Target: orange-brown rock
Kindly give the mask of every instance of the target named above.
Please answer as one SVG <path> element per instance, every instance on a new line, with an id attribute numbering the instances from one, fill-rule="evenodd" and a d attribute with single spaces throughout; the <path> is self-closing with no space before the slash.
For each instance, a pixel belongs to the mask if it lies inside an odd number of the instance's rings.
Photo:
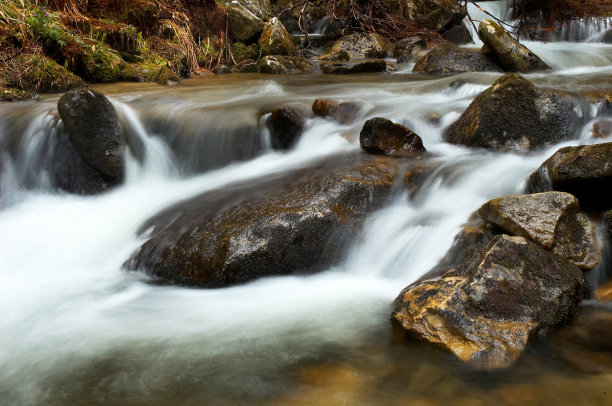
<path id="1" fill-rule="evenodd" d="M 403 290 L 395 301 L 392 317 L 412 335 L 446 348 L 462 360 L 477 368 L 490 369 L 507 367 L 517 359 L 531 338 L 545 335 L 571 315 L 583 296 L 585 281 L 579 268 L 522 237 L 499 235 L 492 240 L 478 267 L 464 274 L 451 271 L 440 277 L 416 282 Z"/>
<path id="2" fill-rule="evenodd" d="M 598 287 L 594 294 L 595 299 L 596 299 L 603 302 L 612 302 L 612 280 Z"/>

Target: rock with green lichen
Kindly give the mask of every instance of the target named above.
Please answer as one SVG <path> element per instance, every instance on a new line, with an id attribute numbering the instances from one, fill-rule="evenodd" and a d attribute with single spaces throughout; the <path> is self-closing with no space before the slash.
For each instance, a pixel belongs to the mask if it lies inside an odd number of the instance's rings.
<path id="1" fill-rule="evenodd" d="M 488 20 L 483 20 L 478 27 L 478 34 L 482 41 L 495 56 L 497 60 L 506 71 L 526 73 L 543 70 L 551 68 L 526 47 L 513 38 L 507 31 L 495 22 Z"/>
<path id="2" fill-rule="evenodd" d="M 418 60 L 413 68 L 413 72 L 420 72 L 432 74 L 444 74 L 468 72 L 480 72 L 485 71 L 500 72 L 501 70 L 495 63 L 481 53 L 458 47 L 456 44 L 448 42 L 437 46 L 430 51 Z"/>
<path id="3" fill-rule="evenodd" d="M 297 49 L 291 37 L 278 18 L 272 18 L 265 26 L 258 42 L 262 55 L 284 55 L 293 56 L 297 55 Z"/>
<path id="4" fill-rule="evenodd" d="M 561 148 L 542 164 L 528 179 L 525 192 L 532 193 L 552 190 L 563 191 L 573 194 L 579 199 L 582 206 L 589 209 L 604 210 L 612 207 L 612 199 L 606 191 L 612 189 L 612 143 L 605 143 L 601 144 L 586 145 Z"/>
<path id="5" fill-rule="evenodd" d="M 577 267 L 522 237 L 499 235 L 493 238 L 477 266 L 467 272 L 449 271 L 440 277 L 418 281 L 404 289 L 394 302 L 392 317 L 411 335 L 443 347 L 474 367 L 482 369 L 492 369 L 508 367 L 514 363 L 525 348 L 529 340 L 546 335 L 572 315 L 584 295 L 585 283 L 582 271 Z"/>
<path id="6" fill-rule="evenodd" d="M 495 81 L 493 85 L 476 97 L 459 119 L 446 130 L 444 137 L 450 143 L 496 150 L 504 150 L 525 151 L 553 145 L 559 142 L 575 137 L 578 120 L 572 100 L 564 96 L 537 88 L 530 82 L 517 74 L 506 74 Z"/>
<path id="7" fill-rule="evenodd" d="M 32 92 L 19 89 L 11 88 L 4 88 L 0 86 L 0 101 L 17 101 L 30 100 L 36 95 Z"/>

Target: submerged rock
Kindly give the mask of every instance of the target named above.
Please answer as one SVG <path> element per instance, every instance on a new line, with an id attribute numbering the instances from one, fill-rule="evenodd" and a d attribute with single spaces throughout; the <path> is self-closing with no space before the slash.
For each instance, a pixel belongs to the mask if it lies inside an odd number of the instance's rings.
<path id="1" fill-rule="evenodd" d="M 111 102 L 101 93 L 87 89 L 75 89 L 63 95 L 58 102 L 58 111 L 66 131 L 77 152 L 82 156 L 84 160 L 99 172 L 104 179 L 111 183 L 117 183 L 123 179 L 125 170 L 124 163 L 124 149 L 121 134 L 121 129 L 118 116 Z"/>
<path id="2" fill-rule="evenodd" d="M 304 119 L 301 114 L 290 108 L 281 108 L 271 112 L 267 118 L 265 124 L 274 140 L 272 142 L 274 147 L 282 149 L 287 149 L 296 143 L 304 128 Z"/>
<path id="3" fill-rule="evenodd" d="M 374 154 L 381 154 L 400 157 L 408 157 L 422 154 L 426 151 L 421 139 L 417 134 L 405 127 L 383 118 L 374 118 L 366 121 L 360 133 L 360 146 L 365 151 Z"/>
<path id="4" fill-rule="evenodd" d="M 395 301 L 392 316 L 412 335 L 441 346 L 476 368 L 490 369 L 508 367 L 517 359 L 531 338 L 544 336 L 569 317 L 583 297 L 585 281 L 580 269 L 523 238 L 500 235 L 492 240 L 478 267 L 464 275 L 451 271 L 441 277 L 417 282 L 403 290 Z"/>
<path id="5" fill-rule="evenodd" d="M 348 124 L 354 121 L 360 111 L 360 107 L 357 103 L 349 102 L 338 103 L 332 100 L 324 99 L 316 99 L 313 104 L 312 109 L 315 116 L 332 118 L 337 121 L 343 124 Z"/>
<path id="6" fill-rule="evenodd" d="M 265 26 L 258 43 L 262 55 L 286 55 L 293 56 L 297 54 L 297 49 L 293 42 L 291 37 L 278 18 L 272 18 Z"/>
<path id="7" fill-rule="evenodd" d="M 612 199 L 608 193 L 601 192 L 612 189 L 612 143 L 598 144 L 561 148 L 541 165 L 527 180 L 526 193 L 533 193 L 554 190 L 568 192 L 577 197 L 584 208 L 593 209 L 607 209 L 612 207 Z"/>
<path id="8" fill-rule="evenodd" d="M 586 216 L 580 212 L 579 202 L 572 194 L 560 192 L 541 193 L 513 196 L 506 196 L 491 200 L 483 205 L 478 211 L 478 215 L 483 219 L 505 230 L 513 235 L 525 237 L 574 264 L 584 269 L 590 269 L 596 266 L 601 260 L 601 251 L 596 236 L 594 228 Z"/>
<path id="9" fill-rule="evenodd" d="M 483 20 L 478 27 L 478 32 L 479 36 L 483 42 L 494 54 L 496 58 L 507 71 L 526 73 L 541 70 L 551 69 L 540 58 L 515 39 L 503 28 L 493 21 L 487 20 Z"/>
<path id="10" fill-rule="evenodd" d="M 477 72 L 486 71 L 501 72 L 500 68 L 488 58 L 480 53 L 459 47 L 453 43 L 447 42 L 436 47 L 429 52 L 417 61 L 412 72 L 420 72 L 434 74 L 442 74 L 468 72 Z"/>
<path id="11" fill-rule="evenodd" d="M 322 72 L 326 74 L 343 74 L 368 73 L 383 72 L 387 70 L 387 64 L 385 60 L 379 59 L 366 59 L 362 60 L 345 62 L 325 62 L 321 63 Z"/>
<path id="12" fill-rule="evenodd" d="M 376 157 L 364 154 L 351 154 L 325 158 L 309 167 L 228 186 L 220 190 L 208 192 L 170 207 L 146 222 L 139 232 L 151 231 L 149 238 L 125 265 L 129 268 L 145 270 L 167 282 L 208 287 L 222 286 L 245 282 L 262 276 L 316 272 L 340 260 L 368 213 L 381 205 L 390 194 L 397 169 L 397 160 L 385 157 Z"/>
<path id="13" fill-rule="evenodd" d="M 260 73 L 273 74 L 292 74 L 308 72 L 313 70 L 313 66 L 306 58 L 295 56 L 287 56 L 275 55 L 273 56 L 266 56 L 260 59 L 257 64 Z"/>
<path id="14" fill-rule="evenodd" d="M 572 101 L 566 97 L 547 91 L 539 89 L 518 74 L 506 74 L 495 81 L 493 85 L 476 97 L 460 118 L 447 129 L 444 135 L 447 141 L 451 143 L 487 149 L 525 151 L 547 146 L 575 137 L 575 131 L 578 119 L 574 110 Z"/>

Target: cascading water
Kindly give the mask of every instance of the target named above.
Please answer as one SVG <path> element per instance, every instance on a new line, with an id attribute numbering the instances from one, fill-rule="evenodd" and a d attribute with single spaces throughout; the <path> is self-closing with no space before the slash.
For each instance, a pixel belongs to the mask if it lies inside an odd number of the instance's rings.
<path id="1" fill-rule="evenodd" d="M 259 404 L 331 403 L 332 398 L 349 403 L 390 404 L 404 397 L 405 380 L 423 386 L 433 379 L 447 392 L 433 393 L 442 405 L 460 397 L 484 404 L 499 402 L 499 393 L 483 388 L 482 377 L 448 378 L 440 369 L 462 371 L 451 358 L 423 347 L 407 345 L 401 350 L 389 344 L 388 319 L 390 304 L 402 288 L 426 272 L 444 255 L 458 230 L 472 212 L 491 197 L 520 193 L 529 174 L 562 145 L 527 155 L 476 151 L 443 143 L 442 132 L 498 74 L 473 73 L 449 77 L 426 77 L 404 73 L 380 76 L 326 77 L 321 75 L 272 78 L 264 76 L 213 77 L 186 81 L 184 86 L 173 88 L 129 87 L 129 96 L 120 85 L 99 88 L 111 97 L 121 119 L 124 132 L 138 146 L 128 154 L 126 183 L 99 196 L 87 197 L 59 193 L 49 182 L 43 166 L 63 130 L 53 113 L 57 97 L 46 97 L 38 102 L 0 105 L 0 143 L 12 152 L 0 158 L 2 205 L 0 214 L 0 397 L 6 405 Z M 143 273 L 125 271 L 121 265 L 142 242 L 135 232 L 150 217 L 173 203 L 240 181 L 254 181 L 308 165 L 324 157 L 359 149 L 357 136 L 365 119 L 383 116 L 413 128 L 440 165 L 416 196 L 401 195 L 370 217 L 342 263 L 314 276 L 269 277 L 241 286 L 211 291 L 153 284 Z M 310 118 L 298 144 L 288 152 L 271 151 L 257 122 L 260 111 L 288 104 L 306 110 L 317 96 L 359 103 L 360 111 L 353 124 L 344 125 L 324 118 Z M 612 48 L 590 48 L 597 64 L 559 63 L 553 73 L 527 75 L 535 84 L 585 94 L 597 87 L 612 87 L 609 69 Z M 609 376 L 596 379 L 579 378 L 567 386 L 565 370 L 543 364 L 536 368 L 529 361 L 510 372 L 509 380 L 532 381 L 555 392 L 543 402 L 567 401 L 568 387 L 598 388 L 588 395 L 594 404 L 603 398 L 598 389 L 609 387 Z M 591 120 L 611 113 L 585 101 L 580 139 L 563 145 L 598 142 L 590 134 Z M 332 384 L 344 370 L 335 370 L 331 379 L 299 374 L 304 367 L 332 363 L 351 366 L 341 385 Z M 324 388 L 330 381 L 336 393 L 317 392 L 320 399 L 302 398 L 302 389 L 315 382 Z M 404 379 L 392 378 L 398 362 L 411 366 Z M 581 43 L 567 49 L 569 59 L 579 59 Z M 351 398 L 362 385 L 368 388 L 360 401 Z M 547 60 L 547 48 L 528 43 Z M 555 376 L 556 381 L 539 380 L 541 376 Z"/>

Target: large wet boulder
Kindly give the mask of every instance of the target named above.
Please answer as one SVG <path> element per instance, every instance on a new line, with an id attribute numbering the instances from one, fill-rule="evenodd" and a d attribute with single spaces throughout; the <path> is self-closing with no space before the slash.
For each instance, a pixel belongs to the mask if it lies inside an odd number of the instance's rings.
<path id="1" fill-rule="evenodd" d="M 479 24 L 478 31 L 479 36 L 483 42 L 493 53 L 503 68 L 508 71 L 515 72 L 527 73 L 535 71 L 550 69 L 540 58 L 515 39 L 503 28 L 493 21 L 488 20 L 484 20 Z"/>
<path id="2" fill-rule="evenodd" d="M 489 369 L 508 367 L 518 358 L 530 339 L 544 336 L 570 316 L 583 297 L 585 284 L 582 272 L 579 268 L 522 237 L 500 235 L 493 239 L 478 266 L 465 274 L 449 271 L 441 277 L 416 282 L 403 290 L 394 302 L 392 317 L 411 335 L 441 346 L 476 368 Z"/>
<path id="3" fill-rule="evenodd" d="M 396 42 L 393 49 L 393 56 L 397 58 L 397 63 L 406 63 L 418 59 L 427 53 L 428 44 L 425 40 L 420 37 L 416 36 L 411 36 L 402 39 Z"/>
<path id="4" fill-rule="evenodd" d="M 612 208 L 612 199 L 606 191 L 612 189 L 612 143 L 604 143 L 602 144 L 586 145 L 561 148 L 543 163 L 528 179 L 525 192 L 532 193 L 554 190 L 568 192 L 577 197 L 584 208 L 598 210 Z"/>
<path id="5" fill-rule="evenodd" d="M 466 12 L 465 8 L 461 6 L 459 1 L 451 0 L 386 0 L 385 5 L 389 6 L 389 11 L 393 14 L 411 20 L 419 27 L 439 30 L 458 22 L 459 22 L 466 16 Z"/>
<path id="6" fill-rule="evenodd" d="M 258 43 L 262 55 L 297 55 L 297 49 L 293 42 L 291 37 L 278 18 L 272 18 L 265 26 Z"/>
<path id="7" fill-rule="evenodd" d="M 297 56 L 290 56 L 275 55 L 271 56 L 266 56 L 262 58 L 257 62 L 257 66 L 260 73 L 273 74 L 293 74 L 309 72 L 313 70 L 313 65 L 305 58 Z"/>
<path id="8" fill-rule="evenodd" d="M 470 32 L 462 20 L 461 22 L 455 23 L 444 29 L 440 33 L 444 39 L 450 42 L 457 44 L 464 44 L 473 43 L 473 39 Z"/>
<path id="9" fill-rule="evenodd" d="M 116 183 L 123 179 L 125 170 L 124 161 L 124 148 L 121 135 L 121 128 L 117 113 L 112 104 L 103 94 L 90 89 L 80 88 L 66 93 L 60 98 L 57 105 L 59 114 L 63 122 L 64 128 L 76 150 L 88 164 L 98 171 L 105 180 L 111 183 Z"/>
<path id="10" fill-rule="evenodd" d="M 297 141 L 304 128 L 304 118 L 300 113 L 293 109 L 286 107 L 274 110 L 266 117 L 265 124 L 269 131 L 272 137 L 272 146 L 279 149 L 287 149 L 294 145 Z"/>
<path id="11" fill-rule="evenodd" d="M 360 133 L 360 146 L 365 151 L 374 154 L 380 154 L 401 157 L 409 157 L 419 155 L 426 151 L 421 138 L 415 133 L 409 129 L 401 125 L 384 118 L 374 118 L 366 121 Z"/>
<path id="12" fill-rule="evenodd" d="M 601 260 L 601 248 L 597 239 L 595 229 L 587 217 L 581 213 L 578 199 L 569 193 L 559 192 L 547 192 L 514 196 L 506 196 L 490 200 L 477 211 L 480 218 L 501 228 L 512 235 L 524 237 L 551 251 L 555 254 L 584 269 L 590 269 L 596 266 Z"/>
<path id="13" fill-rule="evenodd" d="M 255 2 L 247 2 L 247 3 L 235 0 L 228 3 L 226 6 L 230 31 L 235 38 L 241 41 L 249 42 L 258 36 L 262 31 L 265 25 L 264 18 L 264 14 L 262 10 L 256 6 Z"/>
<path id="14" fill-rule="evenodd" d="M 337 54 L 343 52 L 347 53 L 351 59 L 376 58 L 384 58 L 388 56 L 391 50 L 388 40 L 380 35 L 372 33 L 354 33 L 343 37 L 336 41 L 330 49 L 328 54 Z M 333 57 L 326 58 L 324 54 L 321 58 L 323 60 L 334 60 Z"/>
<path id="15" fill-rule="evenodd" d="M 506 151 L 525 151 L 552 145 L 575 137 L 578 119 L 572 101 L 564 96 L 537 88 L 519 74 L 506 74 L 495 81 L 493 85 L 476 97 L 459 119 L 448 128 L 444 135 L 448 142 L 467 146 Z"/>
<path id="16" fill-rule="evenodd" d="M 495 63 L 481 53 L 458 47 L 455 43 L 446 42 L 434 48 L 418 60 L 413 68 L 413 72 L 420 72 L 432 74 L 443 74 L 469 72 L 478 72 L 485 71 L 500 72 L 501 70 Z"/>
<path id="17" fill-rule="evenodd" d="M 290 33 L 294 33 L 301 32 L 302 28 L 308 32 L 313 32 L 315 24 L 326 15 L 327 9 L 324 4 L 316 4 L 320 2 L 310 2 L 306 8 L 303 8 L 304 0 L 271 0 L 272 10 L 273 14 L 277 16 Z M 300 25 L 300 16 L 301 18 L 301 28 Z"/>
<path id="18" fill-rule="evenodd" d="M 398 164 L 396 159 L 356 153 L 325 158 L 309 167 L 226 186 L 219 190 L 214 190 L 172 206 L 147 221 L 140 229 L 140 233 L 148 233 L 147 240 L 126 263 L 127 268 L 143 270 L 168 282 L 189 285 L 212 287 L 231 285 L 265 276 L 316 272 L 340 260 L 370 211 L 380 207 L 390 195 Z"/>
<path id="19" fill-rule="evenodd" d="M 385 60 L 381 59 L 364 59 L 360 60 L 343 62 L 325 62 L 321 63 L 321 69 L 324 74 L 345 74 L 370 73 L 383 72 L 387 70 L 387 64 Z"/>

